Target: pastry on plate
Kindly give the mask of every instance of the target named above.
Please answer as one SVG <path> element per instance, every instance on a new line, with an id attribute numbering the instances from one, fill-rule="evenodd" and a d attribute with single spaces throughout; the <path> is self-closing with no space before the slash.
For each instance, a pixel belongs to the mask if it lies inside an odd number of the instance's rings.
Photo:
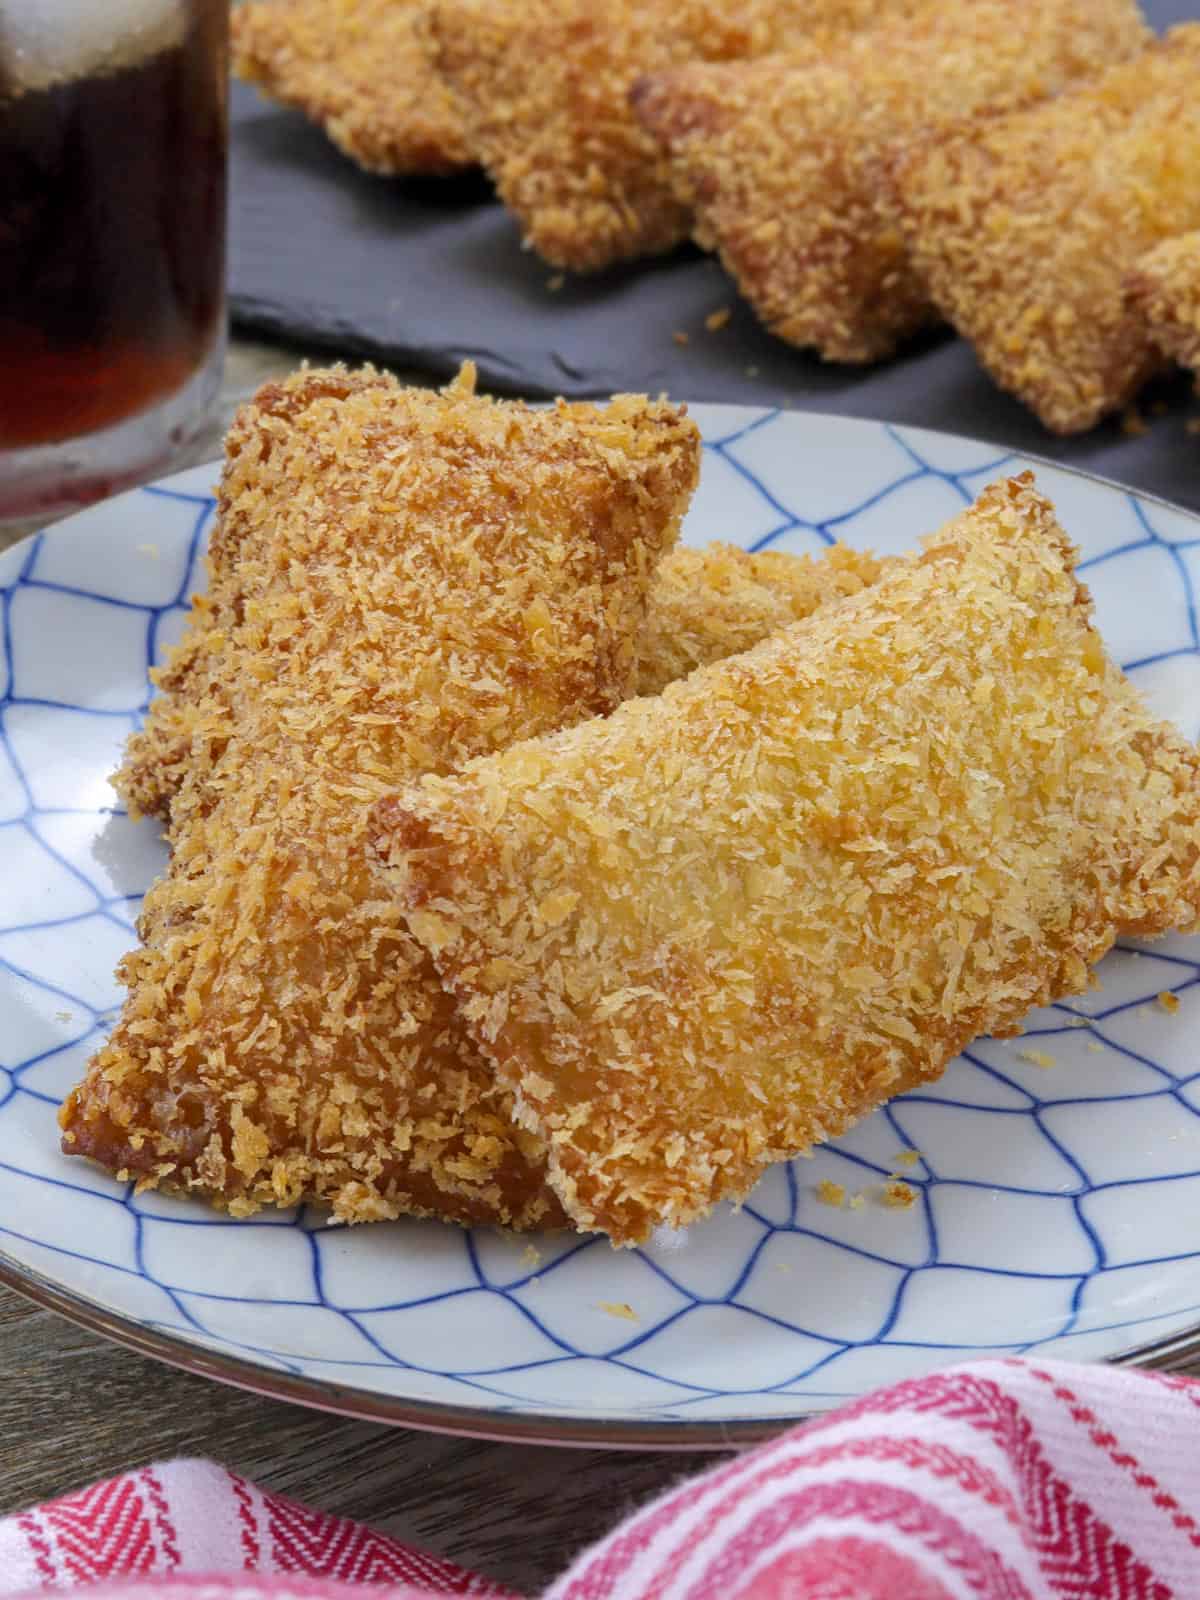
<path id="1" fill-rule="evenodd" d="M 456 998 L 461 1015 L 514 1099 L 519 1124 L 545 1143 L 550 1181 L 571 1221 L 627 1245 L 746 1195 L 765 1167 L 837 1135 L 885 1099 L 935 1077 L 980 1032 L 1012 1033 L 1030 1008 L 1088 988 L 1090 969 L 1121 932 L 1147 935 L 1200 925 L 1200 755 L 1174 729 L 1154 719 L 1105 651 L 1055 511 L 1026 476 L 1001 482 L 877 582 L 753 648 L 601 718 L 418 781 L 376 807 L 373 837 L 382 877 Z"/>
<path id="2" fill-rule="evenodd" d="M 261 392 L 233 423 L 221 487 L 214 565 L 237 578 L 201 615 L 203 680 L 219 681 L 220 737 L 205 727 L 169 808 L 170 866 L 143 901 L 140 945 L 120 968 L 129 994 L 113 1032 L 62 1109 L 64 1148 L 147 1184 L 200 1193 L 240 1215 L 268 1202 L 327 1201 L 339 1217 L 356 1222 L 414 1212 L 531 1226 L 561 1221 L 557 1200 L 545 1189 L 539 1141 L 512 1125 L 508 1096 L 470 1043 L 427 958 L 369 872 L 364 843 L 372 803 L 407 778 L 612 708 L 635 687 L 647 582 L 675 535 L 698 475 L 699 434 L 680 408 L 634 396 L 540 410 L 474 396 L 468 376 L 441 394 L 336 371 L 304 373 Z"/>
<path id="3" fill-rule="evenodd" d="M 633 691 L 650 695 L 698 667 L 747 649 L 774 631 L 875 580 L 885 565 L 870 553 L 835 544 L 820 558 L 771 550 L 752 553 L 731 545 L 715 543 L 702 547 L 679 547 L 666 554 L 649 581 L 645 619 L 638 633 Z M 189 629 L 163 665 L 152 673 L 158 689 L 143 727 L 128 740 L 124 763 L 114 782 L 134 815 L 166 818 L 188 772 L 211 761 L 230 734 L 230 701 L 237 685 L 223 665 L 224 621 L 243 607 L 252 573 L 242 568 L 228 541 L 218 536 L 208 554 L 209 592 L 194 597 Z M 386 382 L 377 375 L 338 373 L 338 385 Z"/>

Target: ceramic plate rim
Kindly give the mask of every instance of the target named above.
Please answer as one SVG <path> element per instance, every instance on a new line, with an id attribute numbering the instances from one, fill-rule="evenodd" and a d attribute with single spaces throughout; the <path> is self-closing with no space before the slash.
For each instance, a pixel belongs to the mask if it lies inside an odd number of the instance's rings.
<path id="1" fill-rule="evenodd" d="M 336 1384 L 311 1375 L 285 1373 L 246 1357 L 215 1351 L 108 1307 L 14 1258 L 0 1245 L 0 1284 L 34 1304 L 118 1345 L 196 1376 L 206 1377 L 258 1395 L 354 1419 L 494 1442 L 553 1445 L 558 1447 L 697 1452 L 752 1446 L 808 1419 L 812 1411 L 749 1418 L 654 1421 L 608 1415 L 591 1420 L 576 1413 L 545 1411 L 512 1412 L 390 1395 L 351 1384 Z M 990 438 L 842 413 L 700 400 L 687 401 L 688 408 L 748 413 L 763 419 L 782 414 L 812 421 L 884 428 L 898 434 L 994 448 L 1004 458 L 1069 475 L 1159 507 L 1194 522 L 1200 533 L 1200 511 L 1093 471 Z M 1103 1359 L 1106 1364 L 1172 1370 L 1200 1354 L 1200 1319 L 1189 1326 L 1148 1342 L 1140 1342 Z M 82 509 L 14 543 L 4 552 L 26 551 L 45 534 L 66 533 L 78 517 L 151 488 L 172 488 L 181 479 L 206 470 L 219 478 L 221 461 L 204 461 Z"/>

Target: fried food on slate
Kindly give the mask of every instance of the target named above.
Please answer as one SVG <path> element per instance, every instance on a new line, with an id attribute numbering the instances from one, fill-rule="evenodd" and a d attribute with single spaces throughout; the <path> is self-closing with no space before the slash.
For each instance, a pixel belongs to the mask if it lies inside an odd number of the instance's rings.
<path id="1" fill-rule="evenodd" d="M 460 115 L 444 83 L 432 67 L 418 34 L 418 20 L 425 10 L 425 0 L 253 0 L 232 9 L 233 70 L 279 102 L 297 108 L 319 125 L 344 153 L 366 170 L 387 175 L 444 175 L 473 165 Z"/>
<path id="2" fill-rule="evenodd" d="M 625 1244 L 703 1215 L 718 1199 L 743 1197 L 768 1163 L 809 1150 L 894 1094 L 935 1077 L 977 1033 L 1014 1031 L 1029 1007 L 1088 988 L 1089 969 L 1122 930 L 1150 934 L 1200 923 L 1200 754 L 1173 729 L 1150 718 L 1134 689 L 1106 656 L 1053 509 L 1026 476 L 995 484 L 911 558 L 893 563 L 876 584 L 735 657 L 611 715 L 416 783 L 377 807 L 373 843 L 413 932 L 431 951 L 474 1033 L 515 1095 L 519 1121 L 548 1142 L 551 1180 L 573 1222 Z"/>
<path id="3" fill-rule="evenodd" d="M 229 737 L 192 765 L 171 808 L 171 865 L 146 898 L 139 928 L 145 944 L 122 964 L 129 997 L 114 1032 L 63 1109 L 64 1148 L 148 1183 L 201 1192 L 240 1215 L 262 1204 L 320 1197 L 355 1222 L 429 1210 L 455 1219 L 550 1225 L 562 1216 L 545 1187 L 537 1139 L 514 1130 L 507 1096 L 467 1041 L 429 962 L 371 878 L 363 842 L 371 803 L 403 779 L 612 707 L 633 685 L 648 575 L 675 533 L 698 474 L 698 433 L 678 408 L 634 397 L 541 410 L 476 398 L 464 381 L 442 395 L 336 372 L 302 373 L 242 410 L 231 432 L 220 497 L 219 562 L 238 574 L 242 598 L 221 612 L 212 673 L 229 677 Z"/>
<path id="4" fill-rule="evenodd" d="M 838 544 L 818 558 L 779 551 L 748 552 L 719 542 L 704 547 L 681 547 L 666 554 L 650 581 L 646 617 L 637 642 L 636 693 L 652 694 L 697 668 L 749 648 L 778 629 L 874 581 L 887 562 Z M 210 763 L 231 735 L 230 693 L 235 689 L 221 656 L 225 622 L 244 602 L 241 568 L 218 537 L 209 555 L 209 594 L 195 597 L 190 630 L 154 677 L 159 689 L 142 728 L 128 740 L 124 765 L 113 781 L 134 814 L 166 817 L 189 769 Z M 371 376 L 342 374 L 339 383 L 372 381 Z"/>
<path id="5" fill-rule="evenodd" d="M 1178 364 L 1200 373 L 1200 234 L 1200 230 L 1166 241 L 1138 261 L 1129 283 L 1132 304 L 1148 326 L 1155 344 Z"/>
<path id="6" fill-rule="evenodd" d="M 1030 406 L 1048 428 L 1063 434 L 1082 431 L 1127 402 L 1161 361 L 1145 324 L 1126 299 L 1125 278 L 1145 253 L 1165 239 L 1200 226 L 1200 24 L 1177 27 L 1145 52 L 1053 102 L 983 127 L 972 136 L 899 161 L 896 172 L 912 259 L 940 311 L 975 345 L 978 357 L 997 382 Z"/>
<path id="7" fill-rule="evenodd" d="M 828 360 L 863 362 L 881 359 L 937 315 L 908 260 L 885 170 L 888 155 L 909 140 L 945 133 L 973 116 L 1025 107 L 1144 48 L 1153 38 L 1134 0 L 934 0 L 913 17 L 850 36 L 815 62 L 811 51 L 725 65 L 692 64 L 638 82 L 632 96 L 641 123 L 666 147 L 678 198 L 695 208 L 694 236 L 715 251 L 770 331 L 796 345 L 815 347 Z"/>
<path id="8" fill-rule="evenodd" d="M 472 146 L 532 248 L 554 265 L 582 272 L 671 248 L 688 234 L 688 212 L 671 194 L 667 169 L 655 142 L 638 126 L 627 93 L 638 76 L 687 61 L 739 59 L 789 47 L 816 47 L 848 30 L 915 10 L 918 0 L 746 0 L 736 8 L 711 0 L 433 0 L 428 22 L 435 61 L 458 96 Z"/>
<path id="9" fill-rule="evenodd" d="M 714 543 L 703 547 L 681 547 L 670 553 L 661 564 L 650 587 L 646 620 L 639 643 L 638 694 L 652 695 L 696 669 L 749 649 L 774 632 L 876 581 L 889 562 L 839 544 L 817 558 L 771 550 L 753 553 L 727 544 Z"/>

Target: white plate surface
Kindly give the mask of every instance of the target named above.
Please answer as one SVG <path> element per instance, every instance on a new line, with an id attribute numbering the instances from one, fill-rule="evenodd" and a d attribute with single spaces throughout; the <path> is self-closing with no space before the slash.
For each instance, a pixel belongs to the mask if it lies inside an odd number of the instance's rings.
<path id="1" fill-rule="evenodd" d="M 138 900 L 165 857 L 154 826 L 124 817 L 106 780 L 148 700 L 147 668 L 181 632 L 213 511 L 214 466 L 97 506 L 0 558 L 0 1277 L 60 1310 L 163 1358 L 271 1393 L 389 1421 L 554 1442 L 699 1446 L 752 1437 L 872 1387 L 984 1352 L 1037 1352 L 1106 1360 L 1184 1336 L 1200 1322 L 1200 938 L 1121 948 L 1102 965 L 1100 992 L 1032 1016 L 1022 1039 L 978 1042 L 937 1084 L 895 1102 L 810 1160 L 771 1171 L 738 1214 L 727 1208 L 680 1239 L 617 1254 L 603 1240 L 526 1239 L 417 1221 L 347 1231 L 305 1211 L 230 1222 L 193 1203 L 133 1191 L 58 1150 L 55 1109 L 110 1025 L 121 997 L 111 971 L 133 936 Z M 848 419 L 697 405 L 706 443 L 702 483 L 685 537 L 815 553 L 835 539 L 901 552 L 1022 461 L 990 444 Z M 1035 467 L 1083 556 L 1105 640 L 1158 710 L 1200 733 L 1200 654 L 1194 596 L 1200 577 L 1200 518 L 1057 467 Z M 911 1210 L 888 1210 L 874 1197 L 904 1150 L 922 1154 L 904 1173 L 918 1191 Z M 868 1195 L 861 1209 L 831 1209 L 815 1194 L 823 1178 Z M 1180 997 L 1173 1015 L 1155 1000 L 1166 990 Z"/>

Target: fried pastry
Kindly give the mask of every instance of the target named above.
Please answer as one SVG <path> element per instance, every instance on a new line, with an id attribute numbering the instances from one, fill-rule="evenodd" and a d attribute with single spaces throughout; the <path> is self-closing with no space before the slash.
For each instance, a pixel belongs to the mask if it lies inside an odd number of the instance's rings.
<path id="1" fill-rule="evenodd" d="M 687 1224 L 723 1198 L 741 1199 L 768 1163 L 806 1152 L 900 1091 L 935 1078 L 976 1034 L 1013 1032 L 1029 1008 L 1082 989 L 1119 930 L 1148 935 L 1200 923 L 1200 755 L 1172 728 L 1154 719 L 1104 650 L 1073 568 L 1075 553 L 1029 475 L 1001 482 L 873 585 L 755 647 L 603 718 L 471 763 L 456 775 L 427 777 L 376 807 L 374 841 L 382 873 L 514 1099 L 519 1123 L 547 1143 L 550 1179 L 573 1223 L 628 1245 L 659 1224 Z"/>
<path id="2" fill-rule="evenodd" d="M 1140 259 L 1131 277 L 1129 286 L 1132 303 L 1147 325 L 1155 344 L 1178 364 L 1200 373 L 1200 234 L 1198 230 L 1167 241 Z"/>
<path id="3" fill-rule="evenodd" d="M 370 876 L 363 844 L 371 803 L 405 778 L 611 708 L 633 688 L 647 581 L 675 534 L 698 475 L 696 427 L 675 407 L 634 397 L 541 410 L 474 397 L 465 381 L 441 395 L 340 372 L 304 373 L 263 391 L 233 424 L 221 488 L 216 566 L 237 576 L 236 600 L 217 594 L 204 647 L 205 674 L 226 679 L 224 737 L 202 740 L 170 808 L 170 868 L 146 896 L 139 928 L 144 943 L 121 966 L 129 996 L 114 1031 L 63 1108 L 64 1147 L 143 1183 L 199 1192 L 242 1215 L 267 1202 L 329 1201 L 338 1217 L 356 1222 L 417 1212 L 525 1226 L 561 1221 L 557 1201 L 546 1191 L 537 1139 L 513 1128 L 507 1097 L 465 1036 L 428 960 Z"/>
<path id="4" fill-rule="evenodd" d="M 978 115 L 1027 106 L 1144 48 L 1153 37 L 1132 0 L 935 0 L 916 14 L 849 37 L 814 62 L 812 50 L 723 65 L 692 64 L 641 80 L 633 91 L 634 110 L 668 153 L 676 195 L 695 210 L 694 237 L 716 252 L 759 317 L 776 336 L 840 362 L 880 360 L 937 315 L 909 261 L 885 173 L 889 155 L 908 141 L 936 136 Z"/>
<path id="5" fill-rule="evenodd" d="M 339 149 L 367 171 L 389 175 L 444 175 L 474 165 L 462 119 L 444 82 L 434 70 L 417 32 L 426 0 L 251 0 L 232 9 L 233 70 L 277 101 L 300 110 L 322 128 Z"/>
<path id="6" fill-rule="evenodd" d="M 650 581 L 645 619 L 637 644 L 636 693 L 651 695 L 694 669 L 747 649 L 781 627 L 811 614 L 821 605 L 873 583 L 885 564 L 870 554 L 837 544 L 819 558 L 779 551 L 748 552 L 730 545 L 716 543 L 703 547 L 681 547 L 666 554 Z M 221 658 L 225 623 L 244 603 L 241 568 L 218 538 L 208 556 L 209 593 L 194 599 L 191 626 L 164 666 L 152 673 L 160 691 L 151 703 L 144 727 L 131 736 L 115 786 L 135 816 L 155 815 L 165 819 L 189 769 L 210 762 L 230 736 L 230 681 Z M 338 383 L 371 382 L 370 375 L 342 373 Z"/>
<path id="7" fill-rule="evenodd" d="M 889 562 L 868 552 L 836 544 L 818 558 L 781 551 L 749 552 L 727 544 L 715 543 L 701 547 L 679 547 L 663 560 L 651 584 L 645 622 L 639 642 L 638 694 L 652 695 L 698 668 L 744 651 L 784 627 L 876 581 Z"/>
<path id="8" fill-rule="evenodd" d="M 1048 428 L 1064 435 L 1086 429 L 1125 404 L 1162 361 L 1145 322 L 1126 298 L 1126 278 L 1146 252 L 1166 239 L 1200 226 L 1200 24 L 1179 26 L 1134 59 L 1043 106 L 983 126 L 968 139 L 951 141 L 898 161 L 895 173 L 912 261 L 941 313 L 974 345 L 978 358 L 997 382 L 1028 405 Z"/>
<path id="9" fill-rule="evenodd" d="M 747 0 L 736 9 L 710 0 L 433 0 L 429 21 L 432 54 L 459 101 L 470 143 L 495 183 L 499 196 L 518 221 L 526 243 L 553 265 L 588 273 L 615 262 L 666 251 L 687 236 L 688 212 L 671 193 L 668 171 L 655 142 L 640 128 L 627 101 L 630 88 L 639 76 L 687 61 L 740 59 L 791 46 L 808 48 L 889 15 L 905 15 L 916 9 L 916 0 Z"/>

